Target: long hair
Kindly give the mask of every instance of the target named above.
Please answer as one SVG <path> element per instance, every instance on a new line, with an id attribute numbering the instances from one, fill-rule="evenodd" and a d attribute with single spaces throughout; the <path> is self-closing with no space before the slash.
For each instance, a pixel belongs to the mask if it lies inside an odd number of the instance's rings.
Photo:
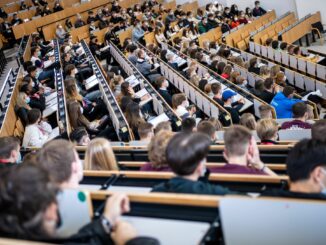
<path id="1" fill-rule="evenodd" d="M 109 141 L 103 138 L 94 138 L 89 144 L 87 148 L 85 158 L 84 165 L 84 169 L 87 170 L 118 170 L 118 166 L 111 145 Z"/>
<path id="2" fill-rule="evenodd" d="M 78 122 L 79 122 L 79 120 L 82 115 L 80 110 L 80 106 L 79 102 L 78 102 L 74 100 L 69 100 L 67 104 L 68 113 L 70 121 L 70 124 L 73 129 L 74 129 L 80 126 Z"/>
<path id="3" fill-rule="evenodd" d="M 134 102 L 131 103 L 129 103 L 126 109 L 126 111 L 125 116 L 128 123 L 131 128 L 134 129 L 138 128 L 139 124 L 145 121 L 141 118 L 140 113 L 140 108 L 138 104 Z"/>
<path id="4" fill-rule="evenodd" d="M 83 97 L 81 96 L 77 90 L 76 84 L 74 79 L 68 79 L 64 81 L 65 85 L 66 96 L 67 100 L 71 99 L 72 100 L 82 101 Z"/>

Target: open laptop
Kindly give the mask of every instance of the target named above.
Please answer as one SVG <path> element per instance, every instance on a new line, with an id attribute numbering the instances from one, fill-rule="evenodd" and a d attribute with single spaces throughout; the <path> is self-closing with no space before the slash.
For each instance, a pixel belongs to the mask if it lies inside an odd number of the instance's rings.
<path id="1" fill-rule="evenodd" d="M 325 230 L 326 224 L 326 202 L 306 200 L 290 199 L 254 199 L 234 197 L 221 199 L 219 206 L 225 245 L 276 245 L 321 245 L 326 244 L 326 234 Z"/>

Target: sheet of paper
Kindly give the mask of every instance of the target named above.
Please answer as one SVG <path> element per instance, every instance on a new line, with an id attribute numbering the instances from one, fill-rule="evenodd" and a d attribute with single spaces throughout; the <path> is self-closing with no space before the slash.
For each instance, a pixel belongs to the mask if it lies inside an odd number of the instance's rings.
<path id="1" fill-rule="evenodd" d="M 161 122 L 169 121 L 169 117 L 164 113 L 163 113 L 158 116 L 154 118 L 149 121 L 148 122 L 152 124 L 154 128 Z"/>

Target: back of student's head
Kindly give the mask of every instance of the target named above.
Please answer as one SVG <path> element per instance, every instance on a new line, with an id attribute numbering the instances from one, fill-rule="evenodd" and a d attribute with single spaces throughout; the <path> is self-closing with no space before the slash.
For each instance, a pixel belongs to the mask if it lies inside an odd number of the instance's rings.
<path id="1" fill-rule="evenodd" d="M 277 122 L 273 119 L 262 119 L 258 121 L 256 129 L 258 137 L 263 141 L 266 140 L 275 140 L 277 135 L 278 130 L 278 126 Z"/>
<path id="2" fill-rule="evenodd" d="M 270 77 L 268 78 L 266 78 L 264 82 L 264 87 L 267 89 L 271 89 L 274 83 L 274 79 Z"/>
<path id="3" fill-rule="evenodd" d="M 178 93 L 180 94 L 174 94 L 172 97 L 172 105 L 175 110 L 179 105 L 180 105 L 186 100 L 186 96 L 182 93 Z"/>
<path id="4" fill-rule="evenodd" d="M 41 111 L 38 109 L 34 109 L 36 108 L 29 110 L 27 115 L 28 123 L 29 125 L 37 123 L 40 120 L 41 116 Z"/>
<path id="5" fill-rule="evenodd" d="M 317 120 L 312 126 L 312 139 L 323 142 L 326 142 L 326 120 Z"/>
<path id="6" fill-rule="evenodd" d="M 166 122 L 162 122 L 158 123 L 154 129 L 154 133 L 155 135 L 159 133 L 161 131 L 172 131 L 171 122 L 169 121 L 164 121 Z"/>
<path id="7" fill-rule="evenodd" d="M 212 93 L 215 95 L 219 93 L 221 91 L 222 87 L 220 83 L 212 83 L 211 86 Z"/>
<path id="8" fill-rule="evenodd" d="M 256 120 L 253 114 L 249 113 L 245 113 L 241 115 L 240 121 L 240 125 L 241 125 L 245 127 L 250 130 L 256 130 Z"/>
<path id="9" fill-rule="evenodd" d="M 138 133 L 141 140 L 144 139 L 148 139 L 148 138 L 153 136 L 153 125 L 149 123 L 145 122 L 141 123 L 140 123 L 138 127 Z"/>
<path id="10" fill-rule="evenodd" d="M 76 153 L 74 145 L 70 142 L 66 140 L 63 140 L 54 140 L 44 144 L 42 148 L 37 152 L 37 160 L 38 164 L 39 164 L 50 172 L 52 181 L 60 185 L 70 179 L 73 173 L 73 168 L 72 170 L 73 162 L 77 162 L 76 157 Z"/>
<path id="11" fill-rule="evenodd" d="M 288 97 L 295 92 L 295 89 L 291 86 L 285 86 L 283 90 L 283 94 L 287 97 Z"/>
<path id="12" fill-rule="evenodd" d="M 191 117 L 187 117 L 182 120 L 181 129 L 182 132 L 189 133 L 193 132 L 196 127 L 196 121 L 195 119 Z"/>
<path id="13" fill-rule="evenodd" d="M 49 173 L 44 169 L 31 162 L 24 162 L 25 163 L 5 169 L 1 175 L 0 194 L 0 229 L 3 236 L 8 236 L 23 239 L 44 239 L 51 236 L 54 231 L 54 227 L 46 227 L 52 229 L 45 229 L 44 214 L 49 206 L 56 203 L 56 196 L 58 192 L 57 188 L 50 181 Z"/>
<path id="14" fill-rule="evenodd" d="M 85 155 L 85 160 L 84 162 L 85 170 L 104 170 L 108 171 L 113 170 L 118 170 L 118 166 L 110 143 L 107 139 L 103 138 L 96 138 L 92 140 L 89 142 Z"/>
<path id="15" fill-rule="evenodd" d="M 288 155 L 286 162 L 287 168 L 287 172 L 289 176 L 291 182 L 303 181 L 307 180 L 311 178 L 311 174 L 315 171 L 317 167 L 322 167 L 324 170 L 324 176 L 326 176 L 326 143 L 322 142 L 311 139 L 304 139 L 295 145 Z M 326 185 L 326 180 L 325 179 L 323 185 Z M 322 184 L 321 182 L 317 184 Z M 313 180 L 316 181 L 316 179 Z"/>
<path id="16" fill-rule="evenodd" d="M 215 133 L 216 131 L 214 126 L 211 122 L 207 121 L 203 121 L 199 123 L 197 127 L 197 132 L 205 134 L 211 138 L 211 139 L 215 139 Z"/>
<path id="17" fill-rule="evenodd" d="M 166 156 L 166 149 L 168 144 L 170 140 L 174 135 L 175 134 L 171 131 L 161 130 L 163 131 L 158 132 L 151 140 L 148 146 L 148 157 L 153 166 L 157 168 L 162 167 L 168 165 L 167 163 Z"/>
<path id="18" fill-rule="evenodd" d="M 273 49 L 277 49 L 279 46 L 279 42 L 277 40 L 273 40 L 271 44 L 271 45 Z"/>
<path id="19" fill-rule="evenodd" d="M 259 108 L 260 117 L 261 119 L 268 118 L 272 118 L 272 108 L 268 105 L 260 105 Z"/>
<path id="20" fill-rule="evenodd" d="M 292 107 L 292 112 L 293 118 L 301 118 L 305 116 L 305 115 L 308 111 L 308 109 L 307 105 L 303 102 L 299 102 L 295 103 Z"/>
<path id="21" fill-rule="evenodd" d="M 246 152 L 250 142 L 252 135 L 250 130 L 242 126 L 238 125 L 233 125 L 235 126 L 232 126 L 227 129 L 226 130 L 224 134 L 225 150 L 227 155 L 230 156 L 243 156 Z"/>
<path id="22" fill-rule="evenodd" d="M 178 133 L 171 139 L 167 147 L 166 152 L 167 161 L 173 172 L 178 175 L 185 176 L 190 175 L 194 173 L 198 166 L 206 157 L 208 153 L 211 140 L 207 135 L 200 133 Z"/>
<path id="23" fill-rule="evenodd" d="M 0 159 L 8 159 L 16 156 L 12 156 L 14 153 L 14 155 L 19 154 L 20 144 L 20 142 L 18 138 L 12 136 L 9 136 L 5 137 L 0 137 L 0 146 L 1 144 L 0 151 Z"/>

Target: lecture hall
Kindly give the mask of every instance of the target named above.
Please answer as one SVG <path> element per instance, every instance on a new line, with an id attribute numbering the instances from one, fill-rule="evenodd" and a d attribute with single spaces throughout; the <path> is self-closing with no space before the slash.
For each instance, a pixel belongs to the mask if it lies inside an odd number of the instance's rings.
<path id="1" fill-rule="evenodd" d="M 49 0 L 0 0 L 0 245 L 42 245 L 51 244 L 86 245 L 326 245 L 326 109 L 326 0 Z"/>

